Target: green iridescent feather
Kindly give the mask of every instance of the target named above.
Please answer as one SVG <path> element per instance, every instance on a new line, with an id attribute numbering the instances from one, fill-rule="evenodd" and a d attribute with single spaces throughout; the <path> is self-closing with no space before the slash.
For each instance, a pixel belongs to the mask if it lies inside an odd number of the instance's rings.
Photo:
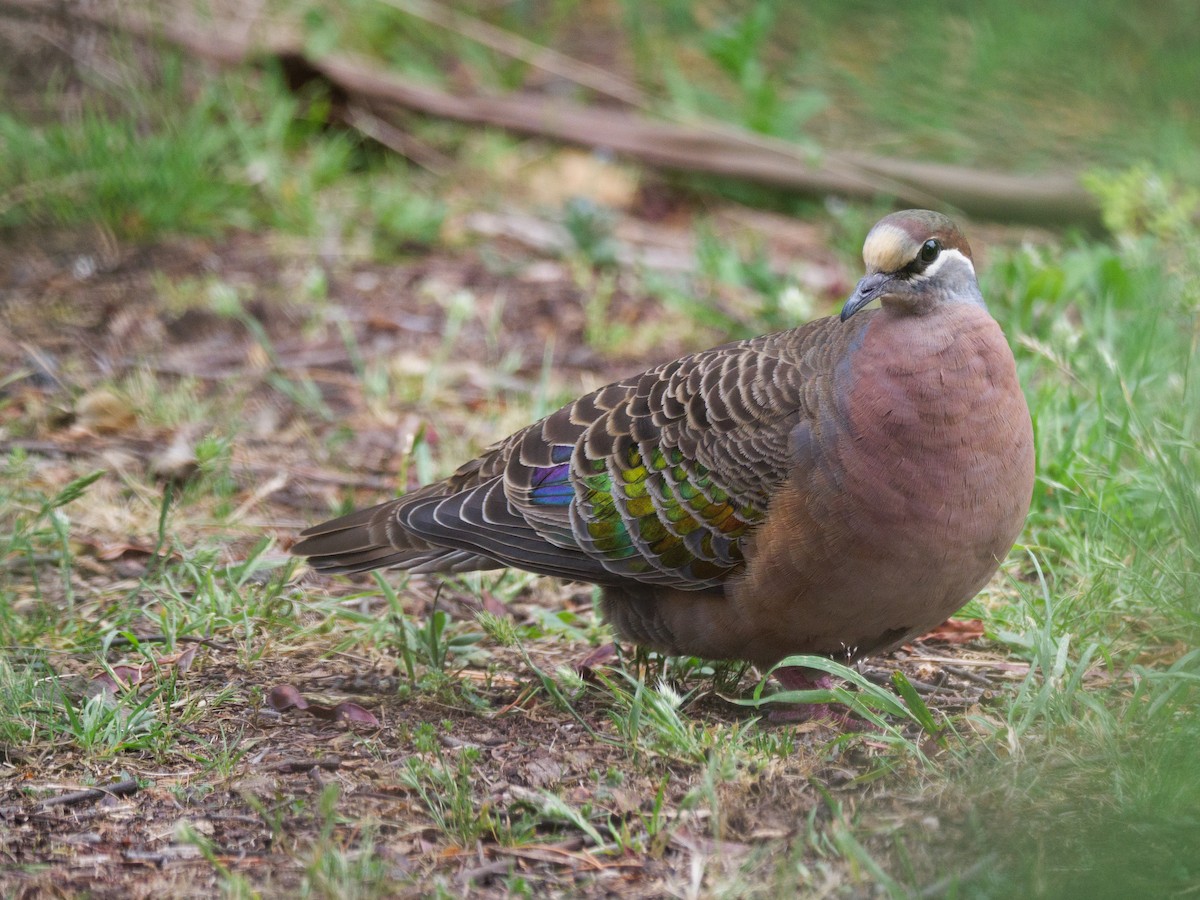
<path id="1" fill-rule="evenodd" d="M 588 533 L 596 549 L 611 560 L 624 560 L 626 566 L 637 563 L 639 555 L 650 557 L 645 568 L 677 573 L 705 581 L 726 574 L 743 559 L 738 540 L 763 516 L 750 505 L 737 506 L 713 480 L 710 471 L 694 462 L 689 473 L 678 450 L 653 448 L 647 453 L 648 466 L 637 447 L 631 447 L 605 472 L 585 475 L 583 481 Z"/>

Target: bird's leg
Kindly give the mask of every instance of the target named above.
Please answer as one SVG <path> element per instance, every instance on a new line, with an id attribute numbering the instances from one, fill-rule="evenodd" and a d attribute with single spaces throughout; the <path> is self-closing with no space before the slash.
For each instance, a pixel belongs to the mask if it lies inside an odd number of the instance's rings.
<path id="1" fill-rule="evenodd" d="M 833 707 L 828 703 L 809 703 L 805 704 L 782 704 L 768 714 L 768 721 L 777 724 L 797 723 L 813 721 L 846 730 L 860 730 L 864 723 L 852 716 L 848 710 Z M 826 690 L 833 688 L 833 676 L 822 672 L 797 666 L 783 666 L 771 673 L 785 691 Z"/>

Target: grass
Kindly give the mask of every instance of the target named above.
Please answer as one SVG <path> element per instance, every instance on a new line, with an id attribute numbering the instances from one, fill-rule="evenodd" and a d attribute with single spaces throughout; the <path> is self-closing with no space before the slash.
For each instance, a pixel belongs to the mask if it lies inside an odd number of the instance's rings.
<path id="1" fill-rule="evenodd" d="M 31 804 L 127 772 L 142 788 L 122 805 L 89 807 L 90 846 L 116 860 L 129 848 L 158 855 L 152 887 L 239 896 L 508 895 L 637 891 L 712 896 L 1189 896 L 1200 883 L 1200 723 L 1200 404 L 1196 383 L 1200 304 L 1197 201 L 1168 135 L 1195 127 L 1168 113 L 1193 63 L 1179 56 L 1186 25 L 1133 83 L 1064 44 L 1055 71 L 1034 71 L 1009 90 L 1002 75 L 1068 25 L 1096 46 L 1130 23 L 1105 3 L 1085 18 L 1061 5 L 1003 16 L 990 3 L 953 18 L 922 2 L 895 12 L 882 29 L 858 6 L 760 4 L 744 13 L 675 2 L 607 7 L 645 82 L 671 110 L 722 116 L 780 137 L 854 135 L 876 121 L 875 150 L 901 135 L 932 155 L 987 160 L 997 121 L 1032 121 L 1018 163 L 1033 165 L 1080 120 L 1045 125 L 1070 101 L 1094 132 L 1077 149 L 1078 161 L 1137 152 L 1139 164 L 1093 175 L 1113 237 L 989 242 L 982 288 L 1015 349 L 1037 431 L 1038 477 L 1028 528 L 1000 576 L 963 613 L 984 621 L 985 651 L 944 651 L 987 677 L 988 696 L 922 695 L 922 678 L 946 676 L 954 664 L 904 662 L 886 687 L 856 671 L 831 696 L 877 726 L 862 736 L 774 726 L 721 698 L 757 699 L 755 672 L 636 653 L 613 668 L 575 665 L 608 640 L 591 590 L 516 573 L 487 573 L 437 582 L 399 576 L 353 585 L 305 582 L 274 542 L 315 519 L 442 475 L 485 444 L 615 374 L 725 338 L 787 325 L 833 298 L 801 295 L 751 235 L 734 241 L 695 215 L 695 268 L 681 275 L 634 271 L 616 261 L 620 214 L 572 201 L 559 210 L 572 244 L 558 261 L 447 242 L 444 221 L 477 206 L 511 202 L 476 161 L 530 152 L 506 140 L 426 126 L 415 131 L 468 161 L 440 178 L 399 167 L 323 122 L 321 97 L 291 98 L 272 73 L 190 84 L 168 59 L 164 88 L 53 121 L 0 118 L 0 221 L 18 249 L 22 230 L 107 228 L 124 247 L 176 248 L 153 262 L 34 293 L 32 317 L 5 322 L 39 359 L 0 346 L 9 374 L 0 381 L 0 787 L 23 820 L 3 836 L 5 892 L 27 883 L 96 891 L 95 879 L 47 848 L 74 827 Z M 518 85 L 529 69 L 420 25 L 378 5 L 348 4 L 373 11 L 348 30 L 333 11 L 308 23 L 328 40 L 366 42 L 435 80 L 448 47 L 461 50 L 469 71 L 497 86 Z M 60 323 L 52 291 L 82 305 L 118 276 L 126 308 L 155 327 L 120 346 L 133 365 L 97 360 L 108 334 Z M 279 684 L 368 706 L 384 725 L 375 732 L 272 710 L 266 696 Z M 877 209 L 834 206 L 823 237 L 854 272 L 859 244 Z M 497 6 L 494 22 L 548 40 L 573 32 L 565 1 L 540 18 L 527 3 Z M 177 371 L 197 344 L 171 332 L 183 320 L 209 328 L 206 352 L 233 351 L 232 375 Z M 1180 12 L 1170 5 L 1137 21 L 1122 46 L 1149 47 Z M 172 478 L 155 473 L 148 459 L 178 439 L 194 465 Z M 911 102 L 914 59 L 949 87 Z M 95 689 L 122 664 L 144 671 L 144 681 L 113 692 Z M 1129 100 L 1120 130 L 1093 103 L 1104 94 Z M 560 266 L 549 289 L 528 274 L 547 262 Z M 176 265 L 199 234 L 203 265 Z M 1035 105 L 1065 72 L 1072 89 Z M 113 429 L 88 409 L 115 410 Z M 480 196 L 454 194 L 460 177 Z"/>
<path id="2" fill-rule="evenodd" d="M 253 91 L 237 76 L 215 78 L 197 89 L 184 83 L 179 57 L 163 56 L 157 76 L 164 83 L 151 95 L 138 80 L 127 85 L 104 105 L 50 122 L 34 123 L 10 114 L 0 115 L 0 227 L 97 224 L 129 240 L 146 240 L 172 233 L 215 235 L 238 229 L 272 228 L 285 234 L 334 236 L 355 252 L 388 255 L 436 241 L 445 210 L 412 175 L 342 133 L 327 131 L 328 103 L 317 91 L 300 98 L 290 93 L 278 72 L 256 80 Z"/>

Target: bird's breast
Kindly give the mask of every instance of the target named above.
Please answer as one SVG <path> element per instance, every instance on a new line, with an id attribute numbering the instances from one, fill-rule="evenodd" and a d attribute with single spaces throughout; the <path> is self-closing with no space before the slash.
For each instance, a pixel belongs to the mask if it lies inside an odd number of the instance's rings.
<path id="1" fill-rule="evenodd" d="M 879 535 L 900 533 L 917 550 L 948 542 L 1004 543 L 1028 509 L 1033 477 L 1032 432 L 1028 410 L 1017 380 L 1014 358 L 996 322 L 982 308 L 961 304 L 938 313 L 940 320 L 876 316 L 850 361 L 841 399 L 842 427 L 836 450 L 848 499 L 859 512 L 861 526 Z"/>

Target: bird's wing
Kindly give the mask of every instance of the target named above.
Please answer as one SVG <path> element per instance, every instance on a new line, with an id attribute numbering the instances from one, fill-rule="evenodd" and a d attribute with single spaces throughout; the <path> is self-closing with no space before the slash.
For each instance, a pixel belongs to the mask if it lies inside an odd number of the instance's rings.
<path id="1" fill-rule="evenodd" d="M 726 345 L 672 362 L 594 391 L 501 442 L 451 476 L 437 496 L 400 501 L 393 515 L 400 527 L 434 544 L 475 552 L 512 566 L 599 583 L 641 582 L 694 590 L 714 586 L 742 564 L 742 538 L 766 515 L 773 492 L 794 466 L 804 464 L 794 431 L 810 418 L 816 382 L 832 372 L 828 338 L 844 330 L 829 319 L 799 329 Z"/>

